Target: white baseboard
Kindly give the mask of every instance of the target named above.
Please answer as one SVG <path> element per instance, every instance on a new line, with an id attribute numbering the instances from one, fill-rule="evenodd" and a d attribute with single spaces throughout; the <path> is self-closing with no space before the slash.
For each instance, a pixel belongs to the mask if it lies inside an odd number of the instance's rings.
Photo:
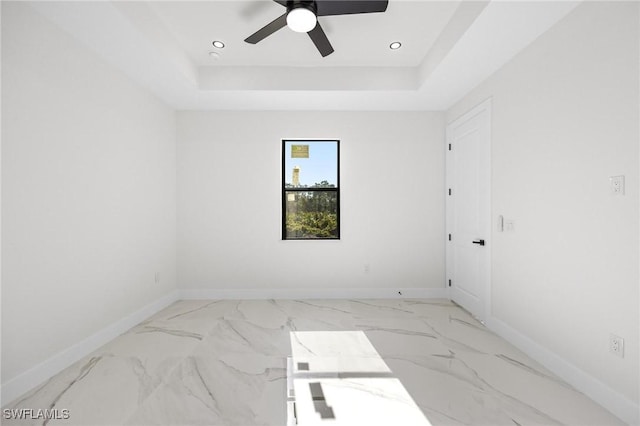
<path id="1" fill-rule="evenodd" d="M 243 299 L 251 300 L 272 299 L 371 299 L 389 299 L 393 298 L 404 299 L 449 299 L 448 289 L 444 288 L 331 288 L 296 289 L 184 289 L 180 291 L 180 298 L 184 300 L 230 299 L 234 300 Z"/>
<path id="2" fill-rule="evenodd" d="M 173 291 L 165 296 L 143 307 L 137 311 L 121 319 L 48 359 L 3 384 L 1 388 L 2 407 L 34 388 L 92 352 L 102 346 L 177 300 L 179 295 L 177 291 Z"/>
<path id="3" fill-rule="evenodd" d="M 630 425 L 640 425 L 640 406 L 611 388 L 594 377 L 583 371 L 554 353 L 550 351 L 495 317 L 488 317 L 486 323 L 488 328 L 518 348 L 558 376 L 566 382 Z"/>

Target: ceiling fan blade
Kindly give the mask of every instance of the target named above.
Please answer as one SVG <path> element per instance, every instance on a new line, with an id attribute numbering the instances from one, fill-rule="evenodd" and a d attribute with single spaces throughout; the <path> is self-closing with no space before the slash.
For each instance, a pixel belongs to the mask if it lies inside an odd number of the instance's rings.
<path id="1" fill-rule="evenodd" d="M 318 22 L 314 28 L 307 33 L 315 45 L 322 56 L 325 57 L 334 52 L 334 50 L 319 22 Z"/>
<path id="2" fill-rule="evenodd" d="M 279 30 L 284 27 L 287 23 L 286 18 L 288 13 L 285 13 L 250 36 L 244 40 L 245 42 L 255 44 Z"/>
<path id="3" fill-rule="evenodd" d="M 316 0 L 317 16 L 342 15 L 349 14 L 372 13 L 386 11 L 388 4 L 388 0 Z"/>
<path id="4" fill-rule="evenodd" d="M 287 0 L 272 0 L 275 1 L 277 3 L 281 4 L 281 5 L 286 7 L 287 5 Z"/>

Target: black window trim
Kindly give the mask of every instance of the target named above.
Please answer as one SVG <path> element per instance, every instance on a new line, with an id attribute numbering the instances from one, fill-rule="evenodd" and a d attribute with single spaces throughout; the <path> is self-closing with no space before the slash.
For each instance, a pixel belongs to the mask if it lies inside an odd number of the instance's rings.
<path id="1" fill-rule="evenodd" d="M 341 239 L 340 212 L 340 140 L 336 138 L 288 138 L 282 139 L 281 178 L 281 211 L 282 241 L 321 241 L 326 240 L 333 241 Z M 335 142 L 337 150 L 336 155 L 337 179 L 336 188 L 300 188 L 299 192 L 336 192 L 337 237 L 321 238 L 301 238 L 287 237 L 286 232 L 286 193 L 292 191 L 292 188 L 286 188 L 286 172 L 285 168 L 286 156 L 286 151 L 285 147 L 287 142 Z"/>

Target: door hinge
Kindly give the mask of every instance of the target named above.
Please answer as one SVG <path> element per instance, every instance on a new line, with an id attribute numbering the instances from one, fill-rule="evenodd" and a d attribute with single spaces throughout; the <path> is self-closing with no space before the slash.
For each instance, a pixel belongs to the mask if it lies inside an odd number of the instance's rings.
<path id="1" fill-rule="evenodd" d="M 449 278 L 448 283 L 449 287 L 453 286 L 452 285 L 452 280 L 450 279 Z"/>
<path id="2" fill-rule="evenodd" d="M 452 235 L 450 234 L 448 234 L 448 240 L 451 241 L 452 239 Z"/>
<path id="3" fill-rule="evenodd" d="M 450 187 L 448 190 L 448 195 L 451 196 L 452 194 L 452 190 Z"/>

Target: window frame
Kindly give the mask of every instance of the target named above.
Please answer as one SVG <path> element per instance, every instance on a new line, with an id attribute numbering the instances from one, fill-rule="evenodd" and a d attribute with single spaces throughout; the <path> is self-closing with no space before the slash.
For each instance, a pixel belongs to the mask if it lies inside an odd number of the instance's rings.
<path id="1" fill-rule="evenodd" d="M 281 178 L 281 237 L 283 241 L 322 241 L 326 240 L 333 241 L 341 239 L 340 212 L 340 140 L 332 138 L 313 139 L 307 138 L 288 138 L 282 139 Z M 336 195 L 336 214 L 337 216 L 336 237 L 318 238 L 305 238 L 287 237 L 287 229 L 286 225 L 287 211 L 287 192 L 292 192 L 292 188 L 286 188 L 286 144 L 292 142 L 299 143 L 308 142 L 330 142 L 336 144 L 336 178 L 337 180 L 335 188 L 328 187 L 324 188 L 301 188 L 296 192 L 334 192 Z"/>

